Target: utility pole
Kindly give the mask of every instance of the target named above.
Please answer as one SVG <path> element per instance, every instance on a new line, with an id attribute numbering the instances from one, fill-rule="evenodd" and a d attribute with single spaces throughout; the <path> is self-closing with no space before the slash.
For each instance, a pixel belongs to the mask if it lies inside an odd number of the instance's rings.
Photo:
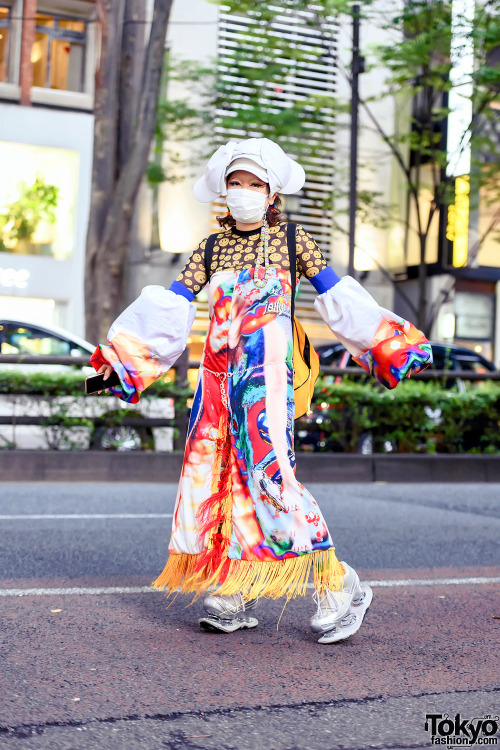
<path id="1" fill-rule="evenodd" d="M 348 274 L 354 277 L 355 228 L 356 222 L 357 190 L 357 157 L 358 135 L 358 111 L 359 101 L 358 82 L 359 74 L 364 72 L 364 57 L 359 54 L 360 5 L 355 3 L 352 7 L 353 21 L 353 37 L 351 79 L 352 86 L 351 107 L 351 118 L 350 165 L 349 212 L 349 241 Z"/>

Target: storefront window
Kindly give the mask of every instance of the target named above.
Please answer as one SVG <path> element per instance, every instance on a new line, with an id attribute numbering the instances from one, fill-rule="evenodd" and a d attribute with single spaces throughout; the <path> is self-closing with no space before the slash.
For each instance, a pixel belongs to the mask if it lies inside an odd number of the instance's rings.
<path id="1" fill-rule="evenodd" d="M 36 35 L 32 50 L 31 58 L 33 65 L 33 85 L 38 87 L 80 92 L 84 92 L 85 62 L 85 56 L 87 40 L 87 20 L 73 19 L 60 16 L 38 13 L 36 17 Z"/>
<path id="2" fill-rule="evenodd" d="M 482 340 L 491 340 L 493 335 L 494 316 L 495 304 L 493 295 L 469 292 L 462 292 L 458 291 L 455 297 L 455 312 L 456 320 L 455 337 L 459 339 Z"/>
<path id="3" fill-rule="evenodd" d="M 498 187 L 498 183 L 496 186 L 483 186 L 480 191 L 479 214 L 479 236 L 484 238 L 478 256 L 478 262 L 479 266 L 483 266 L 500 268 L 500 226 L 498 220 Z"/>
<path id="4" fill-rule="evenodd" d="M 66 259 L 73 254 L 75 238 L 75 220 L 79 164 L 79 153 L 70 150 L 6 142 L 0 142 L 0 161 L 2 177 L 0 181 L 0 265 L 4 265 L 1 259 L 3 253 L 50 256 L 59 259 Z"/>
<path id="5" fill-rule="evenodd" d="M 11 9 L 8 7 L 0 4 L 0 82 L 7 82 L 9 79 L 9 48 L 11 32 Z"/>

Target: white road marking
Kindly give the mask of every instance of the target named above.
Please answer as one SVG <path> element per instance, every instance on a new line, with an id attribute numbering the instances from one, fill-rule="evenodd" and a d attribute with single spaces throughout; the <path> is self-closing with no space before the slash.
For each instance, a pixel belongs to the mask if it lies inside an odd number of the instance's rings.
<path id="1" fill-rule="evenodd" d="M 106 587 L 84 588 L 75 587 L 61 588 L 45 588 L 23 589 L 0 589 L 0 596 L 49 596 L 72 595 L 91 595 L 114 594 L 136 594 L 153 593 L 157 590 L 146 585 L 142 587 Z"/>
<path id="2" fill-rule="evenodd" d="M 480 577 L 458 578 L 413 579 L 375 580 L 365 582 L 374 587 L 393 587 L 416 586 L 460 585 L 500 584 L 500 576 L 496 577 Z"/>
<path id="3" fill-rule="evenodd" d="M 84 588 L 78 587 L 56 588 L 8 589 L 0 589 L 0 597 L 20 596 L 49 596 L 72 595 L 101 595 L 118 594 L 122 595 L 135 594 L 156 593 L 157 589 L 147 586 L 140 587 L 94 587 Z M 500 577 L 445 578 L 427 579 L 395 579 L 362 581 L 373 587 L 403 587 L 453 585 L 467 585 L 500 584 Z M 313 584 L 308 584 L 308 588 L 313 588 Z"/>
<path id="4" fill-rule="evenodd" d="M 174 514 L 168 513 L 147 513 L 143 514 L 125 513 L 118 513 L 116 514 L 44 514 L 22 515 L 0 515 L 0 521 L 15 520 L 51 520 L 68 519 L 72 520 L 101 519 L 149 519 L 172 518 Z"/>

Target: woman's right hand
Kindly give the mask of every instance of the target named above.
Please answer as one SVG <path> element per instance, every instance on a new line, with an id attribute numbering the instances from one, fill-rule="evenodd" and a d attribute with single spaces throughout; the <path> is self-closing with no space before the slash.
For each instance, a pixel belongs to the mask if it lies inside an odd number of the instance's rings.
<path id="1" fill-rule="evenodd" d="M 103 374 L 104 376 L 104 380 L 107 380 L 112 372 L 113 372 L 113 367 L 108 364 L 104 364 L 98 369 L 96 374 Z M 102 391 L 98 391 L 99 395 L 100 394 L 104 391 L 100 390 Z"/>

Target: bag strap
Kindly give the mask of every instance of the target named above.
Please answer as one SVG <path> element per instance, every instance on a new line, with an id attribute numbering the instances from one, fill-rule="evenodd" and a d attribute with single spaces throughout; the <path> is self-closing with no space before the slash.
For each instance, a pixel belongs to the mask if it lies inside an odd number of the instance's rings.
<path id="1" fill-rule="evenodd" d="M 289 258 L 292 291 L 291 306 L 291 310 L 292 330 L 293 328 L 293 323 L 295 307 L 296 281 L 296 268 L 297 264 L 296 255 L 296 223 L 291 222 L 287 224 L 287 243 Z"/>
<path id="2" fill-rule="evenodd" d="M 297 262 L 296 253 L 296 223 L 288 223 L 287 228 L 287 241 L 291 274 L 292 295 L 291 304 L 291 311 L 292 331 L 294 331 L 295 323 L 294 315 L 295 311 L 296 278 L 297 274 L 296 269 Z M 311 369 L 311 345 L 308 337 L 304 330 L 304 340 L 302 353 L 302 357 L 308 368 Z"/>
<path id="3" fill-rule="evenodd" d="M 207 238 L 204 253 L 204 261 L 207 283 L 210 281 L 211 261 L 212 263 L 213 251 L 214 245 L 219 233 L 214 233 Z"/>

